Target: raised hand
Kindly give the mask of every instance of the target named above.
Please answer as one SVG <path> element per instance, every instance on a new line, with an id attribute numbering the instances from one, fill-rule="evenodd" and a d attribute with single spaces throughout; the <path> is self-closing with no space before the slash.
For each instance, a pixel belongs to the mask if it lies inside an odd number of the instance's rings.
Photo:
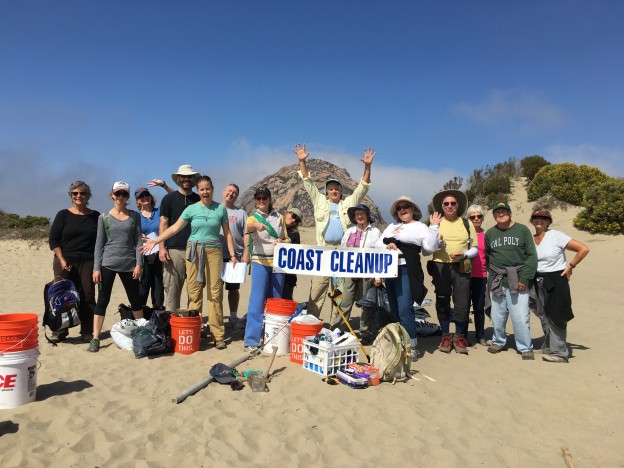
<path id="1" fill-rule="evenodd" d="M 293 148 L 293 152 L 297 155 L 299 161 L 305 161 L 310 154 L 306 152 L 306 145 L 304 144 L 298 144 Z"/>
<path id="2" fill-rule="evenodd" d="M 366 165 L 371 165 L 377 153 L 372 147 L 369 147 L 364 149 L 364 157 L 359 159 Z"/>
<path id="3" fill-rule="evenodd" d="M 434 213 L 430 215 L 430 224 L 433 225 L 439 225 L 443 217 L 440 213 L 436 212 L 434 212 Z"/>

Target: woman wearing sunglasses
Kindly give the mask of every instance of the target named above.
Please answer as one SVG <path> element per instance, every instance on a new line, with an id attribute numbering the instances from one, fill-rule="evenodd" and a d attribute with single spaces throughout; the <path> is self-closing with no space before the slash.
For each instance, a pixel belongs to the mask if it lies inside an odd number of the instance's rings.
<path id="1" fill-rule="evenodd" d="M 533 212 L 530 220 L 535 229 L 534 241 L 538 258 L 537 273 L 530 296 L 530 304 L 541 321 L 545 339 L 541 349 L 544 361 L 556 363 L 568 363 L 569 351 L 566 344 L 567 330 L 567 322 L 574 317 L 571 306 L 571 297 L 569 283 L 573 270 L 589 252 L 588 247 L 583 243 L 574 239 L 560 231 L 548 229 L 552 222 L 552 217 L 549 211 L 538 208 Z M 566 250 L 574 252 L 574 256 L 570 262 L 566 262 Z"/>
<path id="2" fill-rule="evenodd" d="M 120 181 L 114 183 L 110 195 L 114 203 L 110 212 L 99 215 L 94 259 L 93 282 L 100 285 L 98 299 L 94 313 L 93 338 L 87 351 L 98 352 L 100 347 L 100 336 L 115 277 L 119 275 L 125 290 L 133 312 L 134 318 L 143 318 L 141 297 L 139 291 L 139 282 L 142 273 L 143 257 L 139 250 L 141 239 L 141 221 L 137 212 L 126 208 L 130 194 L 130 188 L 127 183 Z"/>
<path id="3" fill-rule="evenodd" d="M 262 335 L 263 317 L 266 298 L 281 298 L 284 285 L 284 274 L 272 272 L 273 255 L 276 244 L 280 242 L 290 242 L 287 233 L 287 228 L 283 217 L 273 209 L 271 193 L 267 187 L 261 187 L 255 191 L 254 195 L 256 211 L 247 218 L 245 242 L 251 253 L 251 270 L 252 282 L 249 301 L 244 341 L 244 348 L 246 352 L 253 352 L 260 346 Z"/>
<path id="4" fill-rule="evenodd" d="M 92 279 L 94 256 L 93 254 L 96 242 L 99 212 L 89 209 L 88 203 L 92 193 L 88 183 L 78 180 L 71 183 L 68 191 L 72 206 L 57 213 L 50 230 L 49 239 L 50 249 L 54 252 L 53 269 L 55 277 L 60 276 L 71 280 L 76 287 L 80 298 L 79 318 L 81 322 L 80 327 L 81 340 L 85 343 L 91 342 L 93 330 L 93 316 L 95 305 L 95 287 Z M 68 335 L 68 330 L 58 333 L 53 331 L 51 341 L 57 342 L 65 339 Z"/>
<path id="5" fill-rule="evenodd" d="M 430 217 L 430 227 L 419 221 L 422 216 L 420 208 L 408 197 L 403 196 L 395 200 L 390 209 L 390 213 L 395 221 L 386 228 L 379 239 L 375 244 L 376 248 L 386 248 L 390 250 L 397 250 L 399 254 L 398 269 L 398 276 L 394 278 L 386 278 L 385 282 L 393 321 L 401 324 L 410 336 L 412 349 L 411 362 L 416 361 L 419 354 L 416 348 L 417 341 L 414 302 L 421 304 L 425 297 L 427 292 L 424 282 L 424 277 L 419 254 L 429 255 L 438 249 L 438 233 L 441 215 L 434 212 Z"/>
<path id="6" fill-rule="evenodd" d="M 478 254 L 472 258 L 472 274 L 470 286 L 472 306 L 474 313 L 475 337 L 477 342 L 483 346 L 487 346 L 487 344 L 484 333 L 485 315 L 484 311 L 487 280 L 487 268 L 485 250 L 485 232 L 482 226 L 484 215 L 484 210 L 482 206 L 474 204 L 467 208 L 468 218 L 474 227 L 476 233 Z"/>

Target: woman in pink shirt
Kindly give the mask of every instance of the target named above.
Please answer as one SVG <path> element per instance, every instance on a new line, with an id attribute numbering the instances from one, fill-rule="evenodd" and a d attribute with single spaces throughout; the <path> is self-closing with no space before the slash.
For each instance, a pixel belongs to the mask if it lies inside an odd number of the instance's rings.
<path id="1" fill-rule="evenodd" d="M 484 208 L 480 205 L 471 205 L 466 211 L 469 219 L 472 223 L 477 234 L 478 246 L 478 255 L 472 258 L 471 298 L 474 315 L 475 335 L 476 341 L 481 345 L 488 346 L 484 335 L 484 325 L 485 319 L 484 308 L 487 279 L 487 270 L 485 250 L 485 232 L 482 227 L 482 223 L 484 218 Z"/>

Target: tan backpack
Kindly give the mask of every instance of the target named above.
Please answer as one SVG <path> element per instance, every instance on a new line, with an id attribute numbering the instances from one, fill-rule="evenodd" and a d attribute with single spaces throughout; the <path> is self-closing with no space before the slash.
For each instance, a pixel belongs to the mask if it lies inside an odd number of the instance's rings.
<path id="1" fill-rule="evenodd" d="M 398 380 L 407 380 L 410 374 L 411 356 L 411 340 L 407 332 L 403 326 L 398 323 L 390 323 L 383 328 L 379 333 L 374 342 L 371 349 L 371 365 L 378 368 L 381 380 L 394 383 Z"/>

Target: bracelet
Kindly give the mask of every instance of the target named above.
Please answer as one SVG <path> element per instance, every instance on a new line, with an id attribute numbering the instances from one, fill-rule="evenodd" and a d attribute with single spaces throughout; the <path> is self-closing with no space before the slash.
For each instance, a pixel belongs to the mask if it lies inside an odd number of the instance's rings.
<path id="1" fill-rule="evenodd" d="M 573 269 L 574 269 L 576 265 L 575 265 L 571 263 L 567 264 Z"/>

